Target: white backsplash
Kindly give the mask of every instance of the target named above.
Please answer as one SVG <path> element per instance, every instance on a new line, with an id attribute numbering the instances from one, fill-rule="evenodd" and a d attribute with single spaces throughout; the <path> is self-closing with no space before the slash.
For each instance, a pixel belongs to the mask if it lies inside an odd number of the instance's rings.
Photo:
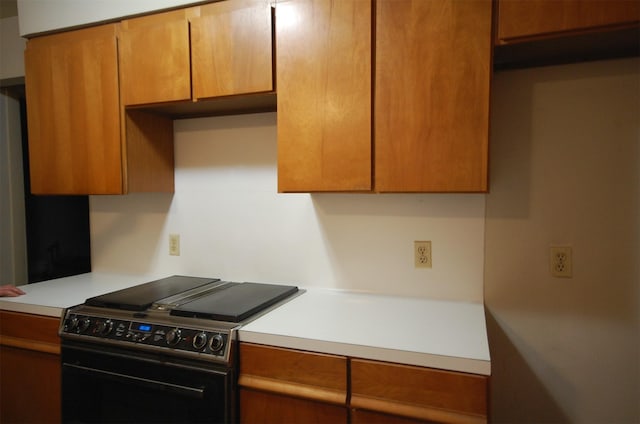
<path id="1" fill-rule="evenodd" d="M 223 278 L 227 280 L 292 283 L 305 287 L 322 287 L 410 296 L 482 302 L 483 295 L 484 229 L 485 195 L 476 194 L 277 194 L 276 113 L 181 120 L 175 121 L 175 194 L 135 194 L 124 196 L 91 196 L 90 207 L 93 270 L 106 272 L 180 274 Z M 415 269 L 413 262 L 413 240 L 431 240 L 433 247 L 433 269 Z M 169 256 L 168 234 L 180 234 L 181 256 Z"/>

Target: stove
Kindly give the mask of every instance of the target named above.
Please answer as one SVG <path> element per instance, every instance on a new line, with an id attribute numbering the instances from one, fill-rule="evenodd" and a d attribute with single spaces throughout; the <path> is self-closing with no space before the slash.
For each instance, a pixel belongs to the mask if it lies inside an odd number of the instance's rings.
<path id="1" fill-rule="evenodd" d="M 59 333 L 62 341 L 63 397 L 63 422 L 235 422 L 237 415 L 236 381 L 237 375 L 237 331 L 245 324 L 298 294 L 297 286 L 244 282 L 232 282 L 214 278 L 173 276 L 87 299 L 85 303 L 65 310 L 61 319 Z M 163 405 L 156 413 L 149 405 Z M 173 415 L 165 409 L 170 404 Z"/>

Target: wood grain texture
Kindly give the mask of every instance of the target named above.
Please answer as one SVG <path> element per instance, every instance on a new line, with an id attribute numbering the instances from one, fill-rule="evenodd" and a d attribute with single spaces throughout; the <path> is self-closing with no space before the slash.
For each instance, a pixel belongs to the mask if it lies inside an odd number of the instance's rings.
<path id="1" fill-rule="evenodd" d="M 191 46 L 193 85 L 193 100 L 222 96 L 273 91 L 273 71 L 272 16 L 269 0 L 259 0 L 240 8 L 229 10 L 229 4 L 237 4 L 233 2 L 222 2 L 201 6 L 201 17 L 191 19 Z"/>
<path id="2" fill-rule="evenodd" d="M 155 114 L 142 110 L 129 109 L 125 113 L 126 149 L 127 154 L 125 160 L 127 192 L 165 192 L 170 193 L 174 192 L 174 154 L 173 131 L 173 121 L 169 116 Z"/>
<path id="3" fill-rule="evenodd" d="M 257 391 L 241 387 L 239 395 L 240 399 L 240 423 L 245 424 L 259 423 L 264 424 L 298 423 L 313 424 L 339 424 L 348 422 L 348 411 L 346 407 L 326 404 L 318 402 Z"/>
<path id="4" fill-rule="evenodd" d="M 59 34 L 39 37 L 29 40 L 25 52 L 25 78 L 29 135 L 29 151 L 32 194 L 119 194 L 123 192 L 123 182 L 121 154 L 117 43 L 116 39 L 117 25 L 110 24 Z"/>
<path id="5" fill-rule="evenodd" d="M 351 359 L 351 407 L 421 420 L 457 423 L 477 423 L 486 422 L 488 406 L 488 377 L 426 368 L 365 360 Z"/>
<path id="6" fill-rule="evenodd" d="M 498 34 L 496 44 L 502 44 L 512 42 L 525 41 L 541 37 L 559 36 L 566 33 L 570 33 L 605 30 L 617 27 L 636 26 L 640 23 L 640 2 L 636 0 L 529 0 L 525 1 L 515 0 L 499 0 L 498 5 Z"/>
<path id="7" fill-rule="evenodd" d="M 61 343 L 57 334 L 59 322 L 57 318 L 5 311 L 0 311 L 0 423 L 59 423 L 61 419 L 60 403 L 61 369 L 59 351 Z"/>
<path id="8" fill-rule="evenodd" d="M 354 409 L 351 412 L 351 424 L 418 424 L 425 423 L 425 421 L 386 414 L 364 410 Z"/>
<path id="9" fill-rule="evenodd" d="M 381 192 L 483 192 L 487 190 L 489 119 L 489 104 L 492 54 L 491 23 L 492 2 L 488 0 L 467 1 L 447 0 L 378 0 L 377 4 L 376 23 L 375 114 L 375 190 Z"/>
<path id="10" fill-rule="evenodd" d="M 123 29 L 119 39 L 120 57 L 120 76 L 123 105 L 136 105 L 187 100 L 191 99 L 191 81 L 189 24 L 185 11 L 190 9 L 184 9 L 177 11 L 155 14 L 123 22 Z"/>
<path id="11" fill-rule="evenodd" d="M 371 189 L 371 33 L 372 21 L 371 0 L 293 0 L 276 4 L 276 64 L 278 103 L 278 191 L 284 192 L 343 191 L 367 191 Z"/>
<path id="12" fill-rule="evenodd" d="M 241 343 L 240 351 L 239 386 L 337 404 L 345 405 L 347 396 L 347 358 L 339 356 L 320 354 L 245 343 Z"/>

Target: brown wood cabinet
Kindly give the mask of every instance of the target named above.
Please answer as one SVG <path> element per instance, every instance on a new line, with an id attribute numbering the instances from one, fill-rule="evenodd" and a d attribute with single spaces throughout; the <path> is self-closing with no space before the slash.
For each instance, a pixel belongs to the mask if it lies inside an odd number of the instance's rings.
<path id="1" fill-rule="evenodd" d="M 267 422 L 332 422 L 413 424 L 428 422 L 453 423 L 486 423 L 488 412 L 488 377 L 478 375 L 331 355 L 327 355 L 241 342 L 239 378 L 240 394 L 240 421 L 244 423 Z"/>
<path id="2" fill-rule="evenodd" d="M 61 385 L 60 343 L 57 333 L 59 322 L 57 318 L 4 311 L 0 311 L 0 423 L 59 423 L 61 419 L 60 403 L 61 399 L 60 389 Z"/>
<path id="3" fill-rule="evenodd" d="M 398 417 L 400 423 L 406 419 L 431 422 L 454 423 L 486 423 L 488 412 L 488 377 L 484 376 L 367 360 L 352 359 L 350 363 L 351 389 L 351 408 L 355 410 L 353 422 L 366 422 L 376 417 L 383 418 L 385 414 Z"/>
<path id="4" fill-rule="evenodd" d="M 487 191 L 489 119 L 489 97 L 492 49 L 491 0 L 460 2 L 448 0 L 379 0 L 374 11 L 370 0 L 293 0 L 277 4 L 276 17 L 278 109 L 278 191 L 472 192 Z M 376 36 L 372 50 L 372 30 Z"/>
<path id="5" fill-rule="evenodd" d="M 278 116 L 278 191 L 284 192 L 331 191 L 368 191 L 372 189 L 371 102 L 371 54 L 372 2 L 368 0 L 292 0 L 276 4 L 276 17 Z"/>
<path id="6" fill-rule="evenodd" d="M 466 1 L 438 0 L 403 0 L 397 1 L 381 0 L 376 2 L 375 120 L 375 190 L 381 192 L 483 192 L 488 190 L 488 152 L 490 83 L 492 71 L 492 4 L 490 0 Z"/>
<path id="7" fill-rule="evenodd" d="M 25 53 L 25 74 L 28 118 L 31 191 L 35 194 L 121 194 L 137 191 L 173 191 L 173 162 L 172 121 L 160 116 L 135 117 L 125 116 L 119 100 L 117 33 L 119 29 L 116 23 L 29 39 Z M 164 136 L 168 128 L 170 137 Z"/>
<path id="8" fill-rule="evenodd" d="M 347 358 L 339 356 L 313 353 L 245 343 L 241 343 L 240 352 L 239 391 L 240 401 L 240 422 L 246 424 L 259 422 L 264 423 L 300 422 L 311 423 L 347 423 L 348 414 L 347 403 Z"/>
<path id="9" fill-rule="evenodd" d="M 191 100 L 195 101 L 217 97 L 273 91 L 272 18 L 271 8 L 268 0 L 232 0 L 149 15 L 123 21 L 120 42 L 121 77 L 124 105 L 144 105 Z"/>
<path id="10" fill-rule="evenodd" d="M 603 30 L 607 31 L 617 27 L 634 26 L 640 22 L 640 3 L 636 0 L 529 0 L 525 1 L 513 0 L 499 0 L 498 5 L 498 25 L 497 44 L 524 41 L 534 38 L 547 37 L 558 37 L 573 33 Z"/>

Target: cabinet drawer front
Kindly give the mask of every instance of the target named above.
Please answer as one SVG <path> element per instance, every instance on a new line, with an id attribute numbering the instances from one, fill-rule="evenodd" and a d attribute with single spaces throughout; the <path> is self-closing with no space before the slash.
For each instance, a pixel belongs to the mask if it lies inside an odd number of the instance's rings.
<path id="1" fill-rule="evenodd" d="M 441 422 L 486 422 L 487 412 L 487 377 L 412 366 L 384 363 L 366 360 L 353 359 L 351 363 L 351 383 L 352 387 L 351 408 L 364 409 L 425 420 L 431 420 Z"/>
<path id="2" fill-rule="evenodd" d="M 252 344 L 242 343 L 240 347 L 240 358 L 239 385 L 243 387 L 337 404 L 346 404 L 347 380 L 347 358 L 338 356 L 312 353 Z"/>

